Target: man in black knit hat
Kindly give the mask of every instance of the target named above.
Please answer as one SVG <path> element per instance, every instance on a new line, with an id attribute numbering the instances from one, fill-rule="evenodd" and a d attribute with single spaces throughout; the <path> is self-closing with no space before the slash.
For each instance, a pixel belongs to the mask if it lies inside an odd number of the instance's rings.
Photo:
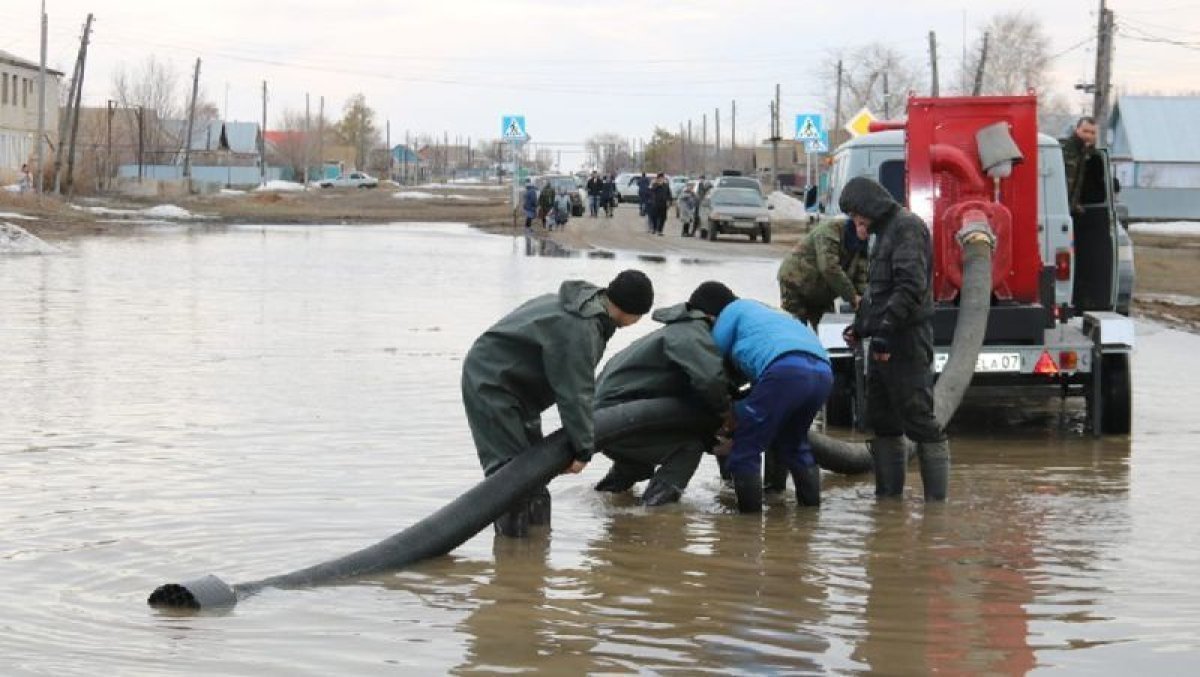
<path id="1" fill-rule="evenodd" d="M 605 289 L 577 279 L 563 282 L 557 294 L 547 294 L 528 301 L 497 322 L 475 341 L 463 362 L 462 397 L 468 421 L 484 473 L 488 476 L 541 438 L 540 414 L 556 404 L 576 460 L 564 472 L 578 473 L 587 465 L 594 451 L 593 406 L 596 367 L 614 330 L 634 324 L 653 306 L 652 282 L 639 270 L 626 270 L 617 275 Z M 529 525 L 549 524 L 551 496 L 543 486 L 517 504 L 494 524 L 498 533 L 516 538 L 526 535 Z"/>

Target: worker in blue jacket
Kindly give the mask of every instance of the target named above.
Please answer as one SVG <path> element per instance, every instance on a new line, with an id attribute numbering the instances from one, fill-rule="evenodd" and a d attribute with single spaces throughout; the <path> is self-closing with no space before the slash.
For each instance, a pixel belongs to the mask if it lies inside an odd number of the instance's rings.
<path id="1" fill-rule="evenodd" d="M 714 318 L 713 337 L 718 350 L 752 383 L 749 394 L 734 406 L 735 416 L 731 450 L 725 464 L 733 480 L 739 512 L 756 513 L 761 511 L 763 488 L 761 466 L 763 452 L 772 447 L 792 474 L 800 505 L 817 506 L 820 502 L 820 472 L 808 442 L 808 431 L 815 416 L 827 401 L 832 385 L 832 373 L 828 355 L 813 332 L 795 318 L 756 301 L 739 299 L 725 284 L 711 280 L 698 286 L 688 304 Z"/>

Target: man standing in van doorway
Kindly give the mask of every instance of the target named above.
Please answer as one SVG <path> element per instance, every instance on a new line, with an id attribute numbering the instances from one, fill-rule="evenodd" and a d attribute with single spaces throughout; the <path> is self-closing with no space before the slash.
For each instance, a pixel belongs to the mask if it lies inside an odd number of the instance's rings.
<path id="1" fill-rule="evenodd" d="M 1070 207 L 1072 214 L 1082 214 L 1081 197 L 1083 180 L 1088 162 L 1094 154 L 1097 140 L 1097 127 L 1094 118 L 1086 116 L 1079 119 L 1071 136 L 1061 141 Z"/>

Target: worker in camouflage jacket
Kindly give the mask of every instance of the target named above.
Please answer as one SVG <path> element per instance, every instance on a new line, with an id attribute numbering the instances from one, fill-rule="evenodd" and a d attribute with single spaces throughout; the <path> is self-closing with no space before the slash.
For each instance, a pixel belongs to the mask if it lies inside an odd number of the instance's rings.
<path id="1" fill-rule="evenodd" d="M 868 252 L 868 234 L 865 227 L 857 227 L 851 219 L 822 222 L 803 238 L 781 264 L 777 276 L 780 289 L 781 307 L 798 319 L 816 329 L 821 317 L 832 307 L 835 300 L 840 297 L 857 309 L 867 284 Z"/>
<path id="2" fill-rule="evenodd" d="M 655 311 L 652 318 L 664 326 L 638 340 L 610 359 L 598 378 L 595 405 L 598 409 L 640 399 L 675 397 L 693 402 L 696 407 L 711 414 L 712 428 L 701 432 L 663 432 L 621 441 L 600 450 L 614 461 L 611 470 L 595 487 L 597 491 L 620 493 L 626 491 L 639 481 L 650 480 L 641 498 L 642 505 L 656 506 L 678 501 L 694 473 L 704 453 L 711 448 L 715 433 L 730 413 L 731 384 L 711 333 L 712 322 L 703 311 L 682 303 Z"/>
<path id="3" fill-rule="evenodd" d="M 616 276 L 605 289 L 579 280 L 563 282 L 557 294 L 547 294 L 528 301 L 497 322 L 475 341 L 464 360 L 461 385 L 465 412 L 483 471 L 488 476 L 542 438 L 540 414 L 552 405 L 556 405 L 575 460 L 564 472 L 578 473 L 586 466 L 594 452 L 593 402 L 595 387 L 595 369 L 614 330 L 634 324 L 653 306 L 653 290 L 649 279 L 641 271 L 626 270 Z M 516 504 L 494 524 L 498 534 L 515 537 L 525 537 L 529 525 L 549 524 L 551 496 L 544 486 Z"/>
<path id="4" fill-rule="evenodd" d="M 933 349 L 932 253 L 929 230 L 920 218 L 898 204 L 883 186 L 868 177 L 855 177 L 846 184 L 839 197 L 840 210 L 877 237 L 870 254 L 867 291 L 858 308 L 853 325 L 843 333 L 851 348 L 868 337 L 867 417 L 876 438 L 871 442 L 878 497 L 902 496 L 906 471 L 905 434 L 916 444 L 926 502 L 946 499 L 950 463 L 949 448 L 944 431 L 935 418 L 932 369 Z"/>

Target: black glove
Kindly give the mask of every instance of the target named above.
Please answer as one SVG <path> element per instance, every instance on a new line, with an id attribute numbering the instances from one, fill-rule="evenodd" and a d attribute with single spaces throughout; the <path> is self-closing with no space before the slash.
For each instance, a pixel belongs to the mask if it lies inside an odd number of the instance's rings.
<path id="1" fill-rule="evenodd" d="M 852 350 L 856 349 L 861 339 L 854 327 L 851 325 L 846 327 L 842 334 L 843 339 L 847 346 Z"/>
<path id="2" fill-rule="evenodd" d="M 870 351 L 872 355 L 880 355 L 891 354 L 889 336 L 881 334 L 872 337 L 870 344 Z"/>

